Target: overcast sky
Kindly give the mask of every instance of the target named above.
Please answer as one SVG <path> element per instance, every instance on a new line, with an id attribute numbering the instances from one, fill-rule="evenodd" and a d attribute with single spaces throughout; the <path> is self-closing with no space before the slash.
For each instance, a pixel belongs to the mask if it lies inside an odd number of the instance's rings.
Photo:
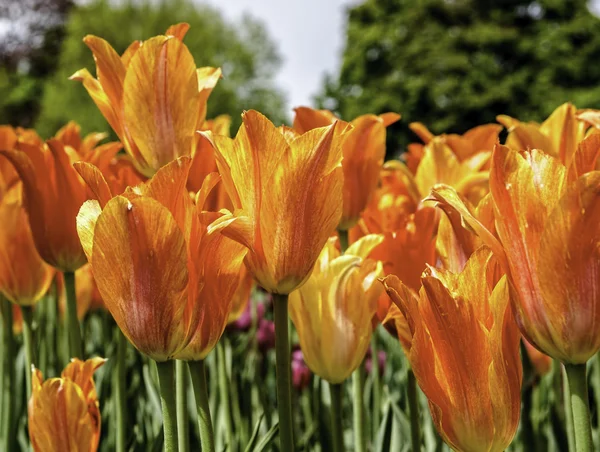
<path id="1" fill-rule="evenodd" d="M 302 105 L 311 105 L 311 99 L 318 91 L 322 84 L 323 77 L 326 72 L 333 72 L 337 67 L 343 50 L 345 25 L 345 8 L 357 2 L 356 0 L 304 0 L 300 1 L 266 0 L 199 0 L 221 10 L 227 18 L 238 20 L 245 11 L 254 17 L 264 21 L 271 37 L 277 43 L 280 54 L 283 58 L 283 63 L 277 78 L 277 83 L 287 93 L 288 109 Z"/>
<path id="2" fill-rule="evenodd" d="M 202 3 L 207 3 L 220 9 L 226 17 L 236 20 L 245 12 L 264 21 L 270 35 L 275 41 L 283 58 L 283 63 L 277 78 L 278 85 L 287 92 L 289 109 L 302 105 L 311 105 L 311 100 L 321 87 L 324 74 L 328 72 L 335 72 L 341 59 L 345 35 L 345 8 L 360 2 L 359 0 L 196 0 Z M 600 0 L 593 0 L 589 3 L 596 14 L 600 14 Z"/>

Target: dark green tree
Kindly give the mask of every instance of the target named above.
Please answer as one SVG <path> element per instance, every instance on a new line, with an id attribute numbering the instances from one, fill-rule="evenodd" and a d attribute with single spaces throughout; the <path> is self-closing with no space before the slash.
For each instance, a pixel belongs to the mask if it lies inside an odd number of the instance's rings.
<path id="1" fill-rule="evenodd" d="M 66 35 L 58 59 L 58 69 L 45 85 L 41 102 L 41 111 L 35 127 L 42 136 L 49 137 L 60 127 L 72 119 L 80 123 L 84 132 L 110 130 L 108 125 L 81 84 L 67 79 L 77 70 L 85 67 L 94 75 L 95 67 L 91 52 L 81 40 L 86 34 L 93 34 L 104 38 L 121 54 L 133 40 L 146 39 L 164 32 L 169 25 L 180 22 L 188 22 L 191 27 L 184 41 L 193 55 L 198 67 L 207 66 L 222 67 L 224 76 L 213 92 L 209 101 L 208 117 L 226 113 L 233 117 L 233 131 L 237 130 L 242 110 L 252 108 L 260 110 L 276 122 L 286 121 L 284 96 L 274 86 L 273 78 L 280 64 L 280 58 L 262 23 L 250 17 L 245 17 L 238 23 L 228 23 L 217 10 L 195 3 L 191 0 L 170 0 L 152 1 L 148 0 L 116 2 L 101 0 L 72 8 L 66 27 Z"/>
<path id="2" fill-rule="evenodd" d="M 388 152 L 402 151 L 407 143 L 416 140 L 407 127 L 411 121 L 422 121 L 435 133 L 464 131 L 473 126 L 494 121 L 497 114 L 507 114 L 523 120 L 542 121 L 557 105 L 569 100 L 579 107 L 600 107 L 600 20 L 589 12 L 586 0 L 546 0 L 530 1 L 508 0 L 367 0 L 348 10 L 347 40 L 339 75 L 326 77 L 324 90 L 317 100 L 322 106 L 335 110 L 346 120 L 367 112 L 397 111 L 403 115 L 402 121 L 391 129 Z"/>

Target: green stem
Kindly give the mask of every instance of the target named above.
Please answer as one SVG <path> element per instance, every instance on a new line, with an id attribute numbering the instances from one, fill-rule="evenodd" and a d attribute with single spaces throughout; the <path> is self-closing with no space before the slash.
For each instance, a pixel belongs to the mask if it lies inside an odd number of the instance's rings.
<path id="1" fill-rule="evenodd" d="M 375 439 L 379 428 L 381 407 L 381 387 L 379 369 L 378 347 L 376 331 L 375 329 L 371 342 L 371 373 L 373 385 L 373 439 Z"/>
<path id="2" fill-rule="evenodd" d="M 119 328 L 117 326 L 117 365 L 116 388 L 116 405 L 117 409 L 116 418 L 116 430 L 117 434 L 116 441 L 116 448 L 117 452 L 125 452 L 126 448 L 127 410 L 126 401 L 126 362 L 127 340 Z"/>
<path id="3" fill-rule="evenodd" d="M 177 413 L 178 437 L 179 452 L 189 452 L 189 447 L 188 415 L 187 406 L 187 363 L 181 360 L 176 360 L 176 391 Z"/>
<path id="4" fill-rule="evenodd" d="M 31 396 L 32 386 L 32 366 L 36 365 L 35 350 L 33 331 L 33 306 L 21 306 L 23 321 L 23 332 L 24 344 L 26 352 L 26 370 L 27 400 L 29 400 Z"/>
<path id="5" fill-rule="evenodd" d="M 276 364 L 277 392 L 279 423 L 280 447 L 280 451 L 293 452 L 294 448 L 293 431 L 292 405 L 291 400 L 291 368 L 289 338 L 288 321 L 288 295 L 273 294 L 274 300 L 274 314 L 276 342 L 275 346 L 276 350 Z"/>
<path id="6" fill-rule="evenodd" d="M 413 371 L 409 368 L 407 378 L 407 394 L 411 426 L 411 436 L 412 450 L 415 452 L 419 452 L 421 449 L 420 417 L 419 410 L 419 405 L 416 381 Z"/>
<path id="7" fill-rule="evenodd" d="M 216 344 L 217 352 L 217 361 L 218 375 L 219 393 L 221 400 L 227 440 L 229 450 L 236 451 L 231 415 L 230 386 L 227 371 L 227 366 L 225 350 L 222 339 Z"/>
<path id="8" fill-rule="evenodd" d="M 569 451 L 576 451 L 576 446 L 575 431 L 572 408 L 570 401 L 570 390 L 568 378 L 565 366 L 560 366 L 561 370 L 563 391 L 564 403 L 564 413 L 568 443 L 569 447 Z"/>
<path id="9" fill-rule="evenodd" d="M 206 377 L 206 373 L 204 361 L 192 361 L 188 363 L 197 406 L 198 422 L 200 433 L 202 452 L 214 452 L 215 448 L 214 435 L 210 412 L 208 395 Z"/>
<path id="10" fill-rule="evenodd" d="M 164 448 L 165 452 L 178 452 L 177 434 L 176 403 L 175 393 L 174 362 L 170 360 L 163 362 L 156 362 L 158 374 L 161 398 L 164 432 Z"/>
<path id="11" fill-rule="evenodd" d="M 348 231 L 346 230 L 338 230 L 339 239 L 341 252 L 343 254 L 347 249 L 349 245 Z"/>
<path id="12" fill-rule="evenodd" d="M 15 400 L 14 396 L 15 390 L 15 369 L 14 365 L 15 353 L 15 342 L 13 334 L 13 308 L 11 303 L 0 293 L 0 300 L 3 322 L 3 371 L 2 418 L 3 450 L 9 451 L 14 449 L 14 441 L 16 434 L 13 429 L 14 423 Z"/>
<path id="13" fill-rule="evenodd" d="M 569 403 L 571 407 L 575 438 L 576 452 L 590 452 L 594 449 L 592 438 L 592 434 L 590 418 L 587 381 L 586 372 L 586 363 L 582 364 L 564 364 L 570 391 L 569 398 Z"/>
<path id="14" fill-rule="evenodd" d="M 342 408 L 343 396 L 342 398 L 343 390 L 343 384 L 335 384 L 329 383 L 330 394 L 331 398 L 331 421 L 333 445 L 333 452 L 342 452 L 345 450 L 343 432 L 343 413 Z"/>
<path id="15" fill-rule="evenodd" d="M 66 291 L 67 313 L 67 324 L 69 335 L 69 358 L 78 358 L 83 359 L 82 340 L 80 326 L 77 316 L 77 304 L 75 282 L 75 276 L 74 272 L 64 272 L 64 279 Z"/>
<path id="16" fill-rule="evenodd" d="M 364 452 L 367 450 L 366 446 L 365 423 L 364 390 L 365 377 L 364 376 L 364 362 L 355 370 L 352 376 L 353 384 L 353 424 L 355 443 L 355 452 Z"/>

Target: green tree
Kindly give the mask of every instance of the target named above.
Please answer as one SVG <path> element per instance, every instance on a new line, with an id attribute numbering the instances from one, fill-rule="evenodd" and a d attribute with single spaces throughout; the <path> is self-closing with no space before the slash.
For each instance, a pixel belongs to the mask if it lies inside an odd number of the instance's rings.
<path id="1" fill-rule="evenodd" d="M 78 69 L 87 67 L 93 75 L 95 66 L 91 52 L 81 40 L 86 34 L 93 34 L 104 38 L 121 54 L 131 42 L 137 39 L 146 39 L 164 32 L 171 24 L 187 21 L 191 27 L 185 39 L 198 67 L 205 66 L 222 67 L 223 77 L 213 92 L 208 104 L 208 117 L 226 113 L 233 117 L 232 131 L 236 130 L 241 121 L 240 115 L 243 110 L 253 108 L 259 110 L 276 122 L 285 122 L 285 102 L 282 93 L 274 87 L 273 77 L 280 64 L 280 58 L 262 23 L 247 16 L 238 23 L 228 23 L 217 10 L 185 0 L 138 1 L 130 0 L 121 3 L 99 0 L 72 9 L 67 24 L 65 37 L 58 60 L 58 68 L 54 75 L 46 82 L 41 103 L 41 112 L 35 127 L 42 136 L 50 136 L 60 127 L 72 119 L 80 123 L 84 132 L 110 130 L 108 125 L 81 84 L 67 79 Z"/>
<path id="2" fill-rule="evenodd" d="M 389 153 L 401 151 L 408 142 L 416 140 L 407 127 L 411 121 L 422 121 L 435 133 L 462 132 L 478 124 L 494 122 L 497 114 L 507 114 L 521 119 L 538 121 L 544 118 L 559 104 L 569 100 L 579 107 L 600 107 L 600 20 L 590 13 L 585 0 L 546 0 L 530 1 L 508 0 L 368 0 L 348 10 L 347 40 L 339 75 L 327 77 L 318 102 L 349 119 L 367 112 L 397 111 L 403 114 L 402 122 L 392 127 L 388 144 Z"/>

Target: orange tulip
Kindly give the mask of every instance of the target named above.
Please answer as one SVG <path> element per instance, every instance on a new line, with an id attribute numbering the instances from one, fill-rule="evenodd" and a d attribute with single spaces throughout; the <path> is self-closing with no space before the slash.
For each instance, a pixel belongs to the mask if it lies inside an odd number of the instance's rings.
<path id="1" fill-rule="evenodd" d="M 506 142 L 506 146 L 517 151 L 532 149 L 539 149 L 559 159 L 565 166 L 569 166 L 579 144 L 588 134 L 595 130 L 600 124 L 593 119 L 598 116 L 599 110 L 577 110 L 575 106 L 569 103 L 565 103 L 557 108 L 542 124 L 520 122 L 516 119 L 505 115 L 498 116 L 497 120 L 507 128 L 509 132 Z M 590 125 L 596 126 L 590 129 Z"/>
<path id="2" fill-rule="evenodd" d="M 200 189 L 204 180 L 208 174 L 218 171 L 214 148 L 210 140 L 203 135 L 198 135 L 198 142 L 193 157 L 187 185 L 189 191 L 196 192 Z M 233 205 L 225 189 L 224 184 L 218 184 L 213 190 L 207 200 L 206 210 L 213 211 L 218 211 L 224 208 L 229 210 L 233 210 Z M 206 121 L 202 129 L 217 135 L 230 136 L 229 132 L 231 120 L 229 116 L 225 115 L 221 115 L 213 120 Z"/>
<path id="3" fill-rule="evenodd" d="M 93 358 L 84 362 L 74 358 L 65 368 L 60 378 L 52 378 L 44 381 L 40 370 L 32 368 L 32 392 L 29 404 L 29 434 L 34 452 L 77 452 L 84 451 L 95 452 L 98 447 L 101 425 L 99 404 L 93 379 L 93 373 L 106 361 L 101 358 Z"/>
<path id="4" fill-rule="evenodd" d="M 317 258 L 328 238 L 335 230 L 342 215 L 342 195 L 343 177 L 341 165 L 344 131 L 336 124 L 298 135 L 289 129 L 278 129 L 266 118 L 255 110 L 243 113 L 243 124 L 234 140 L 224 136 L 206 136 L 214 143 L 219 171 L 235 210 L 235 217 L 228 215 L 221 218 L 218 223 L 225 233 L 249 248 L 246 265 L 261 286 L 272 293 L 287 294 L 303 284 L 308 277 Z"/>
<path id="5" fill-rule="evenodd" d="M 382 236 L 369 234 L 350 246 L 342 256 L 335 245 L 336 238 L 330 240 L 321 253 L 310 277 L 304 285 L 289 295 L 290 316 L 296 328 L 304 358 L 311 371 L 332 384 L 342 383 L 361 363 L 369 346 L 372 333 L 371 319 L 374 315 L 382 288 L 376 278 L 383 276 L 382 264 L 367 258 L 372 249 L 383 240 Z"/>
<path id="6" fill-rule="evenodd" d="M 541 351 L 563 362 L 574 364 L 584 363 L 600 350 L 600 256 L 597 245 L 600 241 L 600 205 L 597 201 L 600 190 L 600 172 L 592 171 L 600 154 L 600 134 L 592 134 L 580 144 L 570 160 L 571 164 L 567 167 L 556 158 L 537 150 L 518 152 L 498 145 L 494 152 L 490 181 L 490 188 L 495 213 L 497 237 L 466 209 L 459 199 L 448 196 L 439 188 L 437 198 L 460 212 L 464 220 L 494 252 L 503 263 L 509 277 L 511 296 L 516 318 L 524 336 Z"/>
<path id="7" fill-rule="evenodd" d="M 106 306 L 125 335 L 140 351 L 157 361 L 172 359 L 197 360 L 203 359 L 215 345 L 225 328 L 235 292 L 239 283 L 240 270 L 246 250 L 239 244 L 221 234 L 218 227 L 211 227 L 210 223 L 222 214 L 202 212 L 206 198 L 218 179 L 216 173 L 207 178 L 194 204 L 185 187 L 191 162 L 190 157 L 177 159 L 159 170 L 150 181 L 113 198 L 106 182 L 97 171 L 97 178 L 86 178 L 93 192 L 106 194 L 83 205 L 77 219 L 79 236 L 92 267 L 97 286 Z M 81 164 L 78 168 L 89 170 L 91 165 Z"/>
<path id="8" fill-rule="evenodd" d="M 47 292 L 55 272 L 53 268 L 44 262 L 36 249 L 26 213 L 22 206 L 21 193 L 20 187 L 16 186 L 8 193 L 4 197 L 0 196 L 0 290 L 11 302 L 25 306 L 32 306 Z"/>
<path id="9" fill-rule="evenodd" d="M 359 219 L 361 212 L 365 209 L 378 185 L 380 172 L 385 156 L 386 128 L 400 119 L 400 115 L 393 113 L 386 113 L 378 116 L 370 114 L 360 116 L 351 122 L 353 128 L 348 134 L 343 146 L 343 156 L 342 165 L 344 174 L 343 213 L 339 229 L 346 230 L 355 225 Z M 300 107 L 295 109 L 294 129 L 299 133 L 304 133 L 315 128 L 326 126 L 338 119 L 328 110 L 316 110 L 306 107 Z"/>
<path id="10" fill-rule="evenodd" d="M 206 101 L 221 75 L 220 69 L 196 67 L 193 57 L 182 40 L 189 28 L 188 24 L 178 24 L 169 28 L 164 35 L 154 37 L 144 42 L 134 41 L 121 57 L 106 41 L 98 37 L 89 35 L 84 38 L 84 42 L 92 51 L 96 64 L 97 80 L 85 68 L 78 71 L 70 78 L 81 82 L 119 138 L 139 171 L 149 178 L 161 167 L 180 156 L 193 155 L 196 141 L 194 134 L 204 124 L 206 113 Z"/>
<path id="11" fill-rule="evenodd" d="M 541 377 L 549 373 L 552 367 L 552 358 L 545 354 L 541 352 L 526 340 L 522 338 L 525 348 L 526 352 L 536 374 Z"/>
<path id="12" fill-rule="evenodd" d="M 519 352 L 520 335 L 509 305 L 509 295 L 505 276 L 496 284 L 488 276 L 491 253 L 485 248 L 481 248 L 472 255 L 462 272 L 458 274 L 430 268 L 422 279 L 423 284 L 418 297 L 394 276 L 385 277 L 384 284 L 390 296 L 406 317 L 411 335 L 408 357 L 419 385 L 427 397 L 434 424 L 445 442 L 457 451 L 504 451 L 511 442 L 519 423 L 522 370 Z"/>

